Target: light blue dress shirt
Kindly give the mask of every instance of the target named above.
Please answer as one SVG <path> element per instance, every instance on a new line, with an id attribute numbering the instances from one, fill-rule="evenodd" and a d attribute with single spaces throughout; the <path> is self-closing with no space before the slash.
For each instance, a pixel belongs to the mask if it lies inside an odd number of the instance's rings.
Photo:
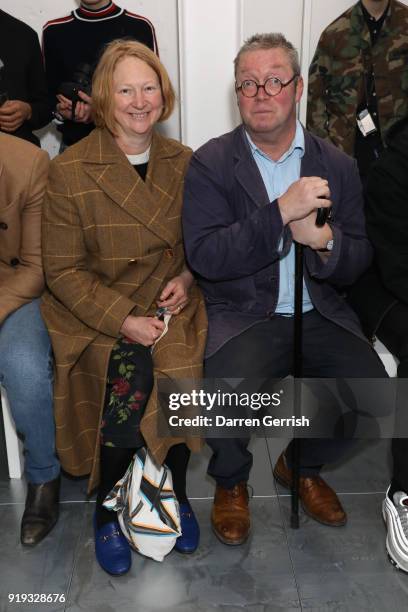
<path id="1" fill-rule="evenodd" d="M 250 136 L 246 133 L 254 159 L 260 172 L 271 203 L 285 193 L 292 183 L 300 178 L 301 159 L 304 155 L 305 143 L 303 129 L 301 123 L 297 120 L 295 137 L 288 151 L 284 153 L 278 161 L 273 161 L 253 143 Z M 294 315 L 295 256 L 295 247 L 292 243 L 290 250 L 285 257 L 280 259 L 280 266 L 279 295 L 276 310 L 277 314 Z M 303 279 L 303 312 L 307 312 L 313 309 L 309 293 Z"/>

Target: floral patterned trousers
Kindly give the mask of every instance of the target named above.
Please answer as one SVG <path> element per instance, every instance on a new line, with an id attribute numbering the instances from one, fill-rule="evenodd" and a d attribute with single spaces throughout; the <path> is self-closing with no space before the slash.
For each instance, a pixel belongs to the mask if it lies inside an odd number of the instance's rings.
<path id="1" fill-rule="evenodd" d="M 153 385 L 153 364 L 150 347 L 145 347 L 126 338 L 119 338 L 112 350 L 108 367 L 107 382 L 100 441 L 104 445 L 125 448 L 137 448 L 144 445 L 144 441 L 140 431 L 140 425 Z"/>

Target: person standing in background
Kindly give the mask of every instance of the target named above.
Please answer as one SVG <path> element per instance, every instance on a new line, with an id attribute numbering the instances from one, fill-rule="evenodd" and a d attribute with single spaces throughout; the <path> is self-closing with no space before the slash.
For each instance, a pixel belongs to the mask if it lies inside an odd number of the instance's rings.
<path id="1" fill-rule="evenodd" d="M 349 302 L 358 314 L 367 336 L 375 340 L 374 333 L 399 361 L 397 374 L 402 379 L 408 378 L 408 261 L 406 248 L 408 236 L 408 118 L 404 118 L 390 129 L 387 135 L 387 146 L 380 160 L 372 165 L 366 192 L 367 233 L 375 251 L 375 259 L 369 275 L 365 275 L 362 282 L 357 283 L 349 294 Z M 407 405 L 406 388 L 402 385 L 399 391 L 396 420 L 394 429 L 395 433 L 391 446 L 393 463 L 391 482 L 383 503 L 383 515 L 387 528 L 386 548 L 392 561 L 401 569 L 408 573 L 408 440 L 404 436 Z"/>
<path id="2" fill-rule="evenodd" d="M 0 10 L 0 130 L 29 141 L 39 147 L 39 139 L 33 134 L 33 130 L 37 130 L 48 124 L 51 119 L 51 114 L 48 102 L 46 82 L 40 45 L 35 31 L 25 23 Z"/>
<path id="3" fill-rule="evenodd" d="M 408 372 L 407 354 L 408 336 L 407 320 L 408 308 L 406 241 L 408 235 L 406 206 L 407 202 L 408 136 L 407 120 L 408 110 L 408 7 L 395 0 L 361 0 L 328 26 L 321 36 L 310 68 L 307 127 L 316 134 L 329 139 L 340 148 L 356 158 L 365 191 L 365 207 L 368 236 L 375 249 L 374 263 L 347 292 L 349 303 L 358 315 L 366 335 L 374 343 L 377 336 L 399 360 L 398 377 L 405 378 Z M 407 439 L 397 437 L 392 440 L 393 469 L 391 482 L 383 503 L 383 514 L 387 528 L 386 548 L 392 561 L 401 569 L 408 572 L 408 498 Z M 402 416 L 398 411 L 395 432 L 399 436 Z"/>
<path id="4" fill-rule="evenodd" d="M 384 138 L 392 125 L 408 113 L 408 7 L 396 0 L 360 0 L 331 23 L 322 33 L 309 72 L 307 129 L 316 135 L 329 140 L 342 150 L 357 159 L 361 178 L 365 185 L 371 164 L 379 157 L 384 146 Z"/>
<path id="5" fill-rule="evenodd" d="M 71 12 L 68 16 L 48 21 L 43 28 L 43 49 L 50 107 L 54 110 L 58 129 L 62 134 L 62 142 L 61 151 L 90 134 L 95 126 L 91 118 L 92 99 L 89 92 L 80 89 L 81 85 L 86 90 L 86 81 L 90 84 L 93 70 L 104 47 L 113 40 L 127 38 L 135 40 L 144 44 L 158 55 L 158 49 L 154 27 L 147 18 L 134 14 L 127 10 L 116 5 L 110 0 L 82 0 L 78 9 Z M 61 84 L 76 81 L 79 74 L 79 100 L 72 115 L 72 99 L 59 93 Z"/>

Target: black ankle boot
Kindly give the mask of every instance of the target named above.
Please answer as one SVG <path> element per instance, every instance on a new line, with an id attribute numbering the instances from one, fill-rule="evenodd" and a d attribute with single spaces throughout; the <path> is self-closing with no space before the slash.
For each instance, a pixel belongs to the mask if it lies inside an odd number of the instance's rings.
<path id="1" fill-rule="evenodd" d="M 59 514 L 60 475 L 55 479 L 46 483 L 36 484 L 28 483 L 28 488 L 24 513 L 22 518 L 21 527 L 21 543 L 26 546 L 34 546 L 40 542 L 51 530 L 57 522 Z"/>

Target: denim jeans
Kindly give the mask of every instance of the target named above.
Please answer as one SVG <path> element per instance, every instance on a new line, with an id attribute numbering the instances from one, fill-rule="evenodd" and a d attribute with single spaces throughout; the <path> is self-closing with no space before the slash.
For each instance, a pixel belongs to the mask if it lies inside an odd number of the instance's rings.
<path id="1" fill-rule="evenodd" d="M 24 437 L 25 472 L 28 482 L 38 484 L 52 480 L 59 475 L 60 465 L 55 453 L 55 426 L 53 410 L 53 366 L 51 345 L 47 330 L 40 313 L 40 300 L 36 299 L 11 313 L 0 326 L 0 383 L 6 390 L 17 431 Z"/>

